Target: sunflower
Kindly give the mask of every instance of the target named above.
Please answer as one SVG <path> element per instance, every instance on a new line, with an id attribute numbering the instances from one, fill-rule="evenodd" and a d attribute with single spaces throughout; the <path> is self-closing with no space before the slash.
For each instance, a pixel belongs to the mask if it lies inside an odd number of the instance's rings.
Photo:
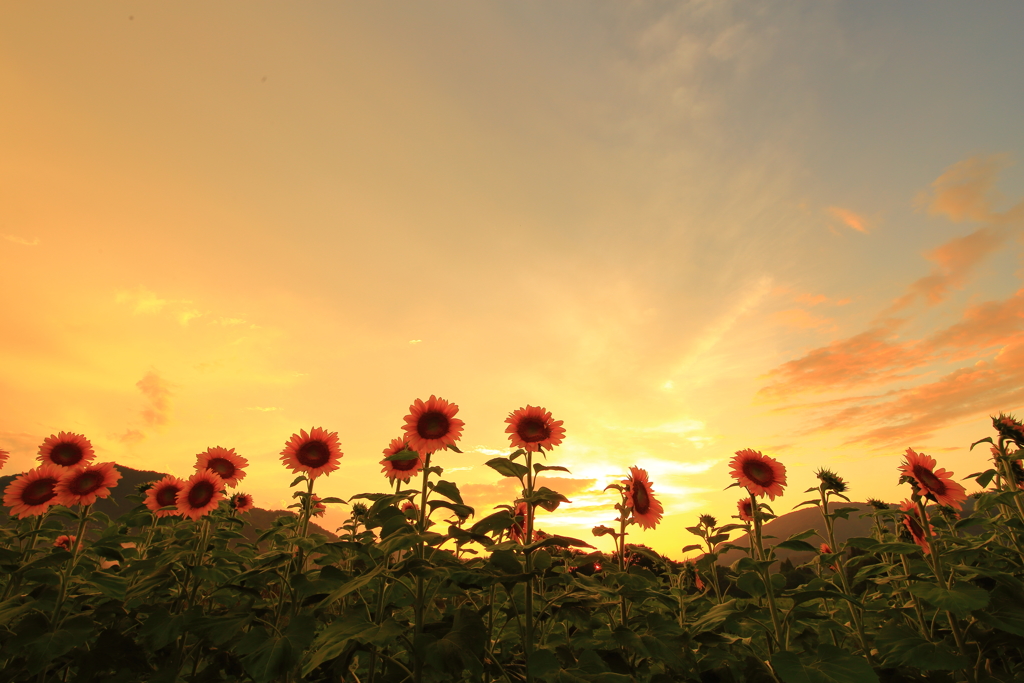
<path id="1" fill-rule="evenodd" d="M 247 459 L 235 453 L 233 449 L 226 449 L 218 446 L 210 448 L 197 455 L 196 470 L 211 469 L 221 478 L 225 485 L 234 488 L 240 480 L 246 476 L 244 470 L 248 463 Z"/>
<path id="2" fill-rule="evenodd" d="M 95 455 L 91 442 L 82 435 L 62 431 L 58 434 L 47 437 L 41 445 L 38 452 L 38 460 L 44 464 L 51 464 L 66 468 L 78 465 L 86 465 Z"/>
<path id="3" fill-rule="evenodd" d="M 631 508 L 633 515 L 633 520 L 641 526 L 647 529 L 653 529 L 660 521 L 664 510 L 660 502 L 654 497 L 652 488 L 646 470 L 634 466 L 630 468 L 630 475 L 621 483 L 627 487 L 624 494 L 626 507 Z"/>
<path id="4" fill-rule="evenodd" d="M 211 470 L 204 470 L 193 474 L 176 495 L 176 504 L 180 514 L 195 521 L 217 508 L 220 501 L 224 499 L 224 483 L 217 474 Z"/>
<path id="5" fill-rule="evenodd" d="M 1013 442 L 1020 446 L 1024 446 L 1024 425 L 1011 415 L 1002 414 L 992 418 L 993 426 L 1004 440 L 1008 440 Z"/>
<path id="6" fill-rule="evenodd" d="M 521 501 L 516 504 L 513 514 L 512 512 L 513 520 L 512 524 L 509 530 L 509 536 L 513 541 L 522 542 L 530 542 L 526 540 L 527 512 L 528 510 L 526 501 Z"/>
<path id="7" fill-rule="evenodd" d="M 909 500 L 904 500 L 900 506 L 900 511 L 904 513 L 903 520 L 903 524 L 910 533 L 915 543 L 919 545 L 923 550 L 926 555 L 931 553 L 930 546 L 924 529 L 918 517 L 918 509 L 916 504 Z M 934 529 L 929 522 L 929 530 L 934 532 Z"/>
<path id="8" fill-rule="evenodd" d="M 752 449 L 746 449 L 737 452 L 731 462 L 732 476 L 753 495 L 766 495 L 772 500 L 783 494 L 783 488 L 786 484 L 786 471 L 784 466 L 774 459 Z"/>
<path id="9" fill-rule="evenodd" d="M 340 450 L 337 432 L 328 432 L 320 427 L 310 429 L 308 435 L 304 430 L 300 430 L 299 434 L 293 434 L 281 454 L 283 463 L 294 472 L 304 472 L 310 479 L 314 479 L 322 474 L 328 474 L 339 467 L 338 463 L 343 454 Z"/>
<path id="10" fill-rule="evenodd" d="M 242 493 L 235 493 L 230 500 L 230 507 L 238 512 L 246 512 L 254 508 L 253 498 L 250 494 Z"/>
<path id="11" fill-rule="evenodd" d="M 186 486 L 184 481 L 170 474 L 153 483 L 146 491 L 145 505 L 157 518 L 181 515 L 180 510 L 162 510 L 161 508 L 172 506 L 177 506 L 177 495 Z"/>
<path id="12" fill-rule="evenodd" d="M 45 464 L 33 470 L 17 476 L 5 489 L 3 503 L 10 508 L 10 514 L 21 518 L 43 514 L 49 506 L 56 503 L 56 487 L 64 473 L 64 469 L 55 465 Z"/>
<path id="13" fill-rule="evenodd" d="M 74 535 L 60 535 L 55 540 L 53 547 L 62 549 L 70 552 L 72 549 L 78 537 Z M 82 547 L 80 543 L 78 547 Z"/>
<path id="14" fill-rule="evenodd" d="M 400 438 L 396 438 L 391 441 L 389 447 L 383 450 L 385 457 L 380 463 L 383 467 L 381 471 L 392 481 L 399 479 L 406 483 L 422 470 L 424 464 L 422 456 L 417 452 L 409 448 L 404 440 Z M 401 454 L 403 459 L 389 459 Z"/>
<path id="15" fill-rule="evenodd" d="M 422 454 L 430 453 L 453 445 L 459 440 L 464 424 L 462 420 L 454 417 L 458 411 L 458 405 L 432 395 L 426 402 L 418 398 L 410 407 L 410 413 L 404 418 L 406 423 L 403 427 L 410 448 Z"/>
<path id="16" fill-rule="evenodd" d="M 931 499 L 940 504 L 952 507 L 958 510 L 962 509 L 962 502 L 966 500 L 966 492 L 963 486 L 952 480 L 953 473 L 943 469 L 935 470 L 936 461 L 928 455 L 916 453 L 911 447 L 906 450 L 906 458 L 901 468 L 902 476 L 914 481 L 921 495 Z"/>
<path id="17" fill-rule="evenodd" d="M 844 479 L 830 470 L 825 468 L 820 468 L 816 475 L 825 491 L 836 493 L 843 493 L 847 491 L 848 486 Z"/>
<path id="18" fill-rule="evenodd" d="M 410 500 L 405 500 L 401 506 L 401 511 L 408 519 L 417 519 L 419 515 L 419 509 L 416 503 Z"/>
<path id="19" fill-rule="evenodd" d="M 743 498 L 738 501 L 737 505 L 739 518 L 743 521 L 751 522 L 754 521 L 753 514 L 752 502 L 750 498 Z"/>
<path id="20" fill-rule="evenodd" d="M 534 452 L 542 448 L 549 450 L 553 447 L 560 444 L 565 434 L 565 429 L 561 426 L 564 421 L 554 421 L 550 412 L 541 407 L 527 406 L 511 413 L 505 421 L 509 425 L 506 429 L 512 446 Z"/>
<path id="21" fill-rule="evenodd" d="M 55 489 L 57 496 L 56 502 L 69 507 L 76 505 L 92 505 L 100 498 L 106 498 L 110 496 L 110 488 L 115 487 L 122 476 L 111 462 L 107 462 L 75 467 L 67 469 Z"/>
<path id="22" fill-rule="evenodd" d="M 321 502 L 321 498 L 317 495 L 313 493 L 311 500 L 311 510 L 312 516 L 321 517 L 326 513 L 326 505 Z"/>

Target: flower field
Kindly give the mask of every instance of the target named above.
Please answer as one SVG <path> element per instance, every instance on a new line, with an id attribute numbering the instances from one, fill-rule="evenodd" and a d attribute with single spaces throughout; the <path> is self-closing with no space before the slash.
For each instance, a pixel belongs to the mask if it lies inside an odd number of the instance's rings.
<path id="1" fill-rule="evenodd" d="M 99 463 L 87 437 L 62 431 L 43 440 L 36 469 L 17 475 L 3 493 L 10 520 L 0 535 L 0 681 L 254 681 L 342 681 L 388 683 L 432 681 L 675 682 L 869 683 L 875 681 L 1024 681 L 1024 471 L 1020 461 L 1024 427 L 1009 415 L 993 418 L 994 434 L 973 445 L 991 449 L 991 469 L 956 478 L 928 455 L 909 449 L 891 464 L 907 494 L 899 506 L 871 499 L 867 514 L 850 503 L 844 477 L 824 469 L 800 506 L 817 506 L 825 533 L 810 530 L 770 542 L 762 530 L 776 501 L 788 495 L 785 464 L 750 448 L 736 452 L 727 484 L 739 490 L 734 524 L 701 514 L 680 544 L 702 554 L 688 562 L 674 562 L 633 541 L 662 521 L 664 510 L 647 471 L 633 466 L 610 488 L 618 501 L 593 535 L 612 538 L 616 551 L 604 555 L 586 540 L 546 534 L 535 526 L 537 508 L 556 514 L 566 497 L 535 482 L 541 471 L 568 471 L 553 461 L 566 429 L 543 408 L 527 406 L 507 416 L 510 454 L 487 462 L 497 475 L 518 480 L 522 496 L 488 511 L 466 506 L 456 482 L 444 479 L 445 451 L 457 451 L 463 426 L 454 403 L 432 396 L 411 405 L 401 433 L 383 452 L 381 492 L 360 494 L 346 501 L 316 495 L 317 480 L 336 471 L 343 456 L 337 433 L 318 428 L 291 435 L 281 453 L 282 465 L 292 471 L 296 515 L 281 517 L 251 541 L 240 532 L 255 501 L 242 490 L 248 461 L 231 449 L 214 447 L 198 455 L 194 474 L 153 481 L 127 497 L 135 506 L 115 520 L 94 508 L 122 477 L 112 462 Z M 311 530 L 310 521 L 331 505 L 349 505 L 350 517 L 334 539 Z M 852 514 L 870 515 L 871 533 L 837 542 Z M 813 559 L 797 566 L 775 557 L 778 550 L 799 551 Z M 718 563 L 720 554 L 738 549 L 744 554 L 728 567 Z"/>

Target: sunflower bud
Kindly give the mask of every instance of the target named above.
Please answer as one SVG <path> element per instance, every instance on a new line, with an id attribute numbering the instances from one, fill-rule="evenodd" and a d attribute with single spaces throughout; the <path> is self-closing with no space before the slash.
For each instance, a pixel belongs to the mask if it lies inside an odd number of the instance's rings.
<path id="1" fill-rule="evenodd" d="M 358 518 L 366 515 L 368 511 L 368 507 L 364 503 L 359 502 L 352 504 L 352 516 Z"/>
<path id="2" fill-rule="evenodd" d="M 815 474 L 821 483 L 823 490 L 835 493 L 844 493 L 847 489 L 847 484 L 842 478 L 830 470 L 822 468 Z"/>
<path id="3" fill-rule="evenodd" d="M 888 510 L 890 505 L 880 500 L 872 498 L 867 499 L 867 504 L 877 510 Z"/>
<path id="4" fill-rule="evenodd" d="M 993 426 L 999 434 L 1002 439 L 1013 442 L 1020 447 L 1024 447 L 1024 425 L 1011 415 L 1005 415 L 1001 413 L 999 416 L 992 418 Z"/>
<path id="5" fill-rule="evenodd" d="M 610 534 L 614 536 L 615 534 L 614 530 L 606 526 L 595 526 L 592 530 L 593 535 L 598 537 Z"/>
<path id="6" fill-rule="evenodd" d="M 699 523 L 709 528 L 713 528 L 717 526 L 717 519 L 713 516 L 708 514 L 704 514 L 699 517 Z"/>

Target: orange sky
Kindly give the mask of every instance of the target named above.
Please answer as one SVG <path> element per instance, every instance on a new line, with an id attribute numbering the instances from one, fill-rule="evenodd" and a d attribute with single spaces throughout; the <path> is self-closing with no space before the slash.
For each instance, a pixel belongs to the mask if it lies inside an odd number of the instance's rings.
<path id="1" fill-rule="evenodd" d="M 550 484 L 574 500 L 540 526 L 589 539 L 592 525 L 612 522 L 614 498 L 600 491 L 634 464 L 647 468 L 668 512 L 660 528 L 632 536 L 676 558 L 698 513 L 732 516 L 737 492 L 729 490 L 728 460 L 738 448 L 758 448 L 787 464 L 791 485 L 775 511 L 788 511 L 823 465 L 849 478 L 854 498 L 901 498 L 895 469 L 906 446 L 930 453 L 960 476 L 982 469 L 985 453 L 967 451 L 994 412 L 1024 410 L 1024 302 L 1020 257 L 1024 212 L 1019 120 L 1020 4 L 935 4 L 925 16 L 905 8 L 823 3 L 767 3 L 756 11 L 726 2 L 625 6 L 616 3 L 285 6 L 250 2 L 145 4 L 113 1 L 97 7 L 8 4 L 0 8 L 0 312 L 0 446 L 13 452 L 5 474 L 29 468 L 41 440 L 59 429 L 85 433 L 105 460 L 184 475 L 208 446 L 233 447 L 252 462 L 244 487 L 263 508 L 292 502 L 278 454 L 292 432 L 317 425 L 340 432 L 344 467 L 317 486 L 322 496 L 383 490 L 378 463 L 413 399 L 438 394 L 460 405 L 464 452 L 437 458 L 483 514 L 516 492 L 481 463 L 508 450 L 503 418 L 525 404 L 543 405 L 566 423 L 567 439 L 553 460 L 573 473 Z M 348 515 L 342 505 L 326 518 L 333 529 Z"/>

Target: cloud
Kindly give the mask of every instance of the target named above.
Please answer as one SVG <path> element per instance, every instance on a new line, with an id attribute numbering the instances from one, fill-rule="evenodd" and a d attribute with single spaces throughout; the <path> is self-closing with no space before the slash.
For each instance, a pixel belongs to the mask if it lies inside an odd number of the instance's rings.
<path id="1" fill-rule="evenodd" d="M 141 431 L 136 429 L 128 429 L 125 433 L 120 435 L 117 437 L 120 442 L 128 444 L 136 444 L 142 441 L 146 438 L 145 434 Z"/>
<path id="2" fill-rule="evenodd" d="M 268 412 L 280 410 L 276 407 L 261 407 L 255 406 L 253 407 L 249 407 L 245 409 L 252 411 Z"/>
<path id="3" fill-rule="evenodd" d="M 40 240 L 37 238 L 31 241 L 28 240 L 19 236 L 8 234 L 0 234 L 1 237 L 10 242 L 24 246 L 34 247 L 40 245 Z"/>
<path id="4" fill-rule="evenodd" d="M 994 189 L 999 172 L 1010 165 L 1009 155 L 1001 154 L 988 156 L 976 156 L 954 164 L 932 183 L 932 195 L 922 194 L 918 199 L 919 206 L 923 206 L 931 215 L 943 215 L 955 222 L 973 221 L 980 222 L 989 222 L 998 218 L 991 208 L 998 196 Z"/>
<path id="5" fill-rule="evenodd" d="M 856 231 L 866 234 L 868 233 L 867 224 L 867 220 L 852 211 L 836 206 L 831 206 L 826 209 L 829 214 L 840 221 L 848 227 Z"/>
<path id="6" fill-rule="evenodd" d="M 136 385 L 146 399 L 146 405 L 141 412 L 143 420 L 149 427 L 160 427 L 166 425 L 169 421 L 171 389 L 172 385 L 160 377 L 156 371 L 150 370 Z"/>
<path id="7" fill-rule="evenodd" d="M 168 300 L 159 298 L 155 293 L 143 287 L 138 287 L 137 289 L 129 291 L 121 291 L 116 294 L 116 301 L 119 303 L 126 303 L 132 306 L 134 314 L 155 314 L 160 312 L 169 302 Z"/>
<path id="8" fill-rule="evenodd" d="M 835 329 L 835 324 L 834 319 L 816 315 L 804 309 L 794 308 L 776 312 L 773 316 L 777 322 L 787 327 L 799 329 L 814 329 L 826 327 Z"/>

